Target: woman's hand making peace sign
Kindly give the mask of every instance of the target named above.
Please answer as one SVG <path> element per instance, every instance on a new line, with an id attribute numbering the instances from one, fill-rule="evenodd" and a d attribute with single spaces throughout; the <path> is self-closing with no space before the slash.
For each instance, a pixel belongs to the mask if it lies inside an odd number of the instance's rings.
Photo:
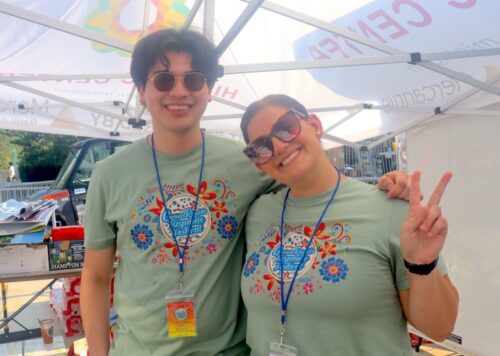
<path id="1" fill-rule="evenodd" d="M 444 173 L 429 199 L 427 205 L 422 204 L 421 200 L 420 181 L 420 172 L 416 170 L 411 177 L 409 192 L 409 209 L 408 214 L 401 228 L 400 239 L 401 250 L 405 260 L 413 264 L 421 265 L 430 263 L 437 259 L 444 245 L 448 230 L 448 223 L 442 213 L 439 205 L 447 185 L 452 177 L 452 173 L 448 172 Z"/>

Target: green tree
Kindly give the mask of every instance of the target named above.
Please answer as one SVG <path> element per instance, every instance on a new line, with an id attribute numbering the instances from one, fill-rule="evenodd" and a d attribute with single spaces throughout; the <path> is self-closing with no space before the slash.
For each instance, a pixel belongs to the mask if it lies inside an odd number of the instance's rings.
<path id="1" fill-rule="evenodd" d="M 10 158 L 10 137 L 9 137 L 2 133 L 0 133 L 0 169 L 3 170 L 7 169 Z"/>
<path id="2" fill-rule="evenodd" d="M 22 147 L 22 150 L 19 156 L 19 164 L 18 169 L 21 180 L 27 182 L 51 180 L 55 179 L 64 160 L 68 153 L 68 149 L 71 144 L 82 139 L 81 137 L 56 135 L 30 132 L 17 131 L 12 140 L 13 143 Z"/>
<path id="3" fill-rule="evenodd" d="M 19 146 L 12 143 L 15 137 L 14 131 L 2 130 L 0 128 L 0 183 L 6 181 L 7 176 L 8 172 L 9 162 L 13 161 L 12 152 L 13 149 L 17 151 L 18 153 L 22 151 L 22 148 Z"/>

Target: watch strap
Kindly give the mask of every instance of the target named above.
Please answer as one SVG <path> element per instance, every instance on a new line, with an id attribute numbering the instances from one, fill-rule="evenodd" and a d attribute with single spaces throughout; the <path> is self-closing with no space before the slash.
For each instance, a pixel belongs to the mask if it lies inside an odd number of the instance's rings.
<path id="1" fill-rule="evenodd" d="M 435 260 L 428 264 L 414 264 L 409 262 L 404 259 L 404 264 L 408 271 L 411 273 L 419 275 L 427 275 L 431 273 L 437 265 L 439 258 L 439 257 L 435 259 Z"/>

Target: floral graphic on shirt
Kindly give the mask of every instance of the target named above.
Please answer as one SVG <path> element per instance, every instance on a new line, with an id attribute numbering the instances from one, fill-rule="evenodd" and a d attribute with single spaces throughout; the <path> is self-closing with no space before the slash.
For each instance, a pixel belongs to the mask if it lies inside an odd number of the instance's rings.
<path id="1" fill-rule="evenodd" d="M 267 288 L 268 290 L 272 290 L 273 287 L 276 280 L 273 276 L 274 275 L 268 274 L 264 274 L 263 277 L 264 280 L 267 281 Z M 278 282 L 279 284 L 279 281 Z"/>
<path id="2" fill-rule="evenodd" d="M 223 213 L 227 213 L 228 211 L 225 207 L 225 202 L 220 202 L 216 200 L 214 201 L 214 205 L 210 210 L 214 212 L 215 212 L 216 217 L 219 218 L 222 212 Z"/>
<path id="3" fill-rule="evenodd" d="M 278 303 L 281 297 L 281 271 L 283 267 L 283 277 L 285 284 L 285 291 L 288 291 L 289 283 L 294 278 L 295 270 L 299 267 L 292 293 L 307 296 L 312 295 L 325 286 L 338 284 L 348 278 L 349 268 L 344 256 L 348 253 L 348 247 L 352 240 L 350 233 L 351 224 L 342 222 L 335 222 L 328 224 L 322 221 L 313 237 L 314 227 L 301 225 L 295 226 L 285 225 L 285 236 L 282 242 L 279 232 L 279 226 L 272 226 L 264 231 L 263 235 L 260 239 L 249 251 L 243 270 L 243 277 L 251 279 L 253 283 L 249 290 L 252 295 L 266 295 L 274 302 Z"/>
<path id="4" fill-rule="evenodd" d="M 270 292 L 271 299 L 272 299 L 274 303 L 278 303 L 281 302 L 281 290 L 280 288 L 276 288 Z"/>
<path id="5" fill-rule="evenodd" d="M 254 252 L 247 260 L 244 267 L 243 272 L 243 274 L 247 277 L 252 274 L 253 274 L 259 263 L 259 257 L 258 253 Z"/>
<path id="6" fill-rule="evenodd" d="M 199 200 L 200 199 L 207 200 L 211 200 L 218 196 L 217 195 L 217 194 L 207 189 L 207 182 L 203 180 L 200 186 L 199 191 L 193 186 L 189 184 L 188 183 L 187 188 L 188 192 L 196 197 L 198 195 Z"/>
<path id="7" fill-rule="evenodd" d="M 190 251 L 186 248 L 185 247 L 185 243 L 183 244 L 181 244 L 173 242 L 168 242 L 164 244 L 164 248 L 165 247 L 172 250 L 171 252 L 173 257 L 177 257 L 179 253 L 179 248 L 184 251 L 185 249 L 184 256 L 185 258 L 189 252 Z"/>
<path id="8" fill-rule="evenodd" d="M 302 283 L 302 288 L 304 292 L 304 294 L 308 295 L 314 292 L 314 284 L 312 282 L 308 281 L 303 284 Z"/>
<path id="9" fill-rule="evenodd" d="M 203 180 L 199 186 L 185 183 L 177 184 L 165 184 L 162 188 L 165 203 L 158 186 L 148 189 L 145 196 L 141 197 L 136 210 L 130 213 L 139 224 L 134 224 L 130 234 L 131 240 L 139 251 L 149 251 L 152 264 L 177 263 L 179 255 L 184 251 L 184 261 L 186 265 L 202 257 L 217 255 L 229 241 L 235 237 L 238 229 L 239 223 L 235 214 L 237 206 L 235 200 L 237 196 L 232 187 L 232 182 L 227 179 L 216 178 L 212 180 Z"/>
<path id="10" fill-rule="evenodd" d="M 217 252 L 217 245 L 213 242 L 211 242 L 207 244 L 206 249 L 208 253 L 212 254 Z"/>
<path id="11" fill-rule="evenodd" d="M 328 239 L 331 237 L 328 235 L 323 233 L 326 227 L 326 225 L 323 221 L 318 227 L 318 228 L 315 234 L 315 240 L 323 240 Z M 313 230 L 311 227 L 307 226 L 304 229 L 304 234 L 308 237 L 312 237 L 313 231 Z"/>
<path id="12" fill-rule="evenodd" d="M 321 254 L 321 258 L 325 259 L 324 258 L 329 254 L 332 255 L 336 255 L 336 249 L 337 245 L 335 244 L 329 244 L 328 241 L 325 241 L 324 245 L 319 249 L 319 251 Z"/>
<path id="13" fill-rule="evenodd" d="M 260 280 L 257 280 L 254 286 L 250 287 L 250 293 L 258 296 L 262 295 L 264 292 L 264 287 Z"/>
<path id="14" fill-rule="evenodd" d="M 168 263 L 172 260 L 172 258 L 167 249 L 160 246 L 160 242 L 157 240 L 155 241 L 156 249 L 156 256 L 154 256 L 152 260 L 153 264 L 159 264 L 164 265 Z"/>
<path id="15" fill-rule="evenodd" d="M 161 199 L 159 198 L 157 198 L 155 199 L 156 207 L 150 209 L 149 211 L 154 214 L 160 216 L 163 210 L 163 203 Z"/>
<path id="16" fill-rule="evenodd" d="M 327 260 L 322 262 L 321 267 L 319 271 L 322 276 L 324 280 L 334 283 L 334 284 L 340 282 L 340 279 L 345 280 L 347 273 L 349 269 L 347 265 L 342 259 L 333 257 Z"/>
<path id="17" fill-rule="evenodd" d="M 149 229 L 147 225 L 142 225 L 138 224 L 134 226 L 134 227 L 131 231 L 132 238 L 137 247 L 144 250 L 148 249 L 151 245 L 153 240 L 153 232 Z"/>
<path id="18" fill-rule="evenodd" d="M 236 232 L 238 224 L 235 217 L 233 216 L 224 216 L 220 221 L 219 219 L 217 231 L 219 232 L 222 238 L 227 239 L 231 239 L 234 237 L 234 233 Z"/>

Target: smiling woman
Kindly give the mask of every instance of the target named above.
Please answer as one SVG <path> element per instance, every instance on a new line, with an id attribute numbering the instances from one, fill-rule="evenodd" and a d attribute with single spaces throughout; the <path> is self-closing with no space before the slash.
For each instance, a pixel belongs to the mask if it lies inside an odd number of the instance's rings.
<path id="1" fill-rule="evenodd" d="M 308 115 L 304 106 L 293 99 L 283 95 L 272 95 L 250 105 L 242 117 L 241 127 L 245 140 L 249 143 L 243 152 L 257 165 L 260 170 L 281 182 L 291 187 L 293 193 L 297 196 L 312 194 L 318 191 L 322 191 L 333 184 L 337 180 L 335 170 L 324 153 L 319 139 L 323 132 L 321 122 L 315 114 Z"/>
<path id="2" fill-rule="evenodd" d="M 320 120 L 313 114 L 308 114 L 304 106 L 294 99 L 285 95 L 271 95 L 249 105 L 242 118 L 241 129 L 248 144 L 244 152 L 260 170 L 288 186 L 279 192 L 262 196 L 251 206 L 246 223 L 247 255 L 242 274 L 242 296 L 248 311 L 247 341 L 254 355 L 285 354 L 316 355 L 340 354 L 353 356 L 371 354 L 406 356 L 412 355 L 408 336 L 407 321 L 433 339 L 443 339 L 451 333 L 457 315 L 458 295 L 446 274 L 446 267 L 439 255 L 446 237 L 447 223 L 437 205 L 452 174 L 444 174 L 426 207 L 420 203 L 420 173 L 416 172 L 412 178 L 409 204 L 388 199 L 374 187 L 343 176 L 331 164 L 321 148 L 319 138 L 323 132 Z"/>

